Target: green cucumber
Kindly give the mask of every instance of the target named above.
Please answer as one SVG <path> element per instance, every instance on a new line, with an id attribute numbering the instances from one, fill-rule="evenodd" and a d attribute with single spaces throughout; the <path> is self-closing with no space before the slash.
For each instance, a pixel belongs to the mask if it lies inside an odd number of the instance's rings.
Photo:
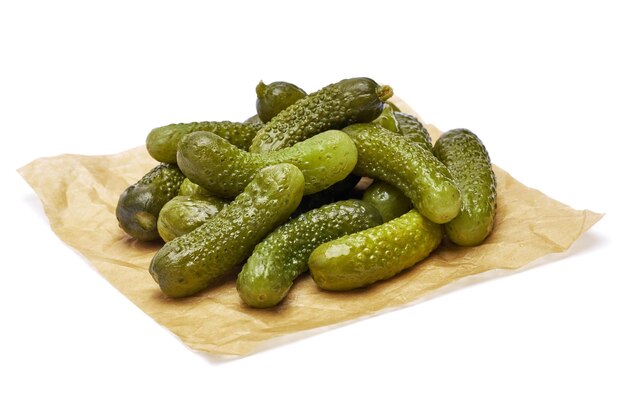
<path id="1" fill-rule="evenodd" d="M 301 170 L 305 178 L 305 194 L 311 194 L 320 191 L 345 178 L 353 169 L 357 160 L 357 151 L 350 137 L 341 131 L 326 131 L 286 149 L 262 154 L 254 154 L 240 150 L 215 134 L 208 132 L 195 132 L 184 137 L 180 142 L 177 159 L 180 168 L 191 181 L 200 185 L 214 195 L 226 198 L 233 197 L 239 194 L 256 173 L 263 167 L 280 163 L 292 163 Z"/>
<path id="2" fill-rule="evenodd" d="M 393 132 L 397 133 L 401 133 L 400 128 L 398 122 L 395 117 L 395 113 L 391 103 L 387 102 L 384 105 L 382 112 L 379 117 L 372 121 L 372 123 L 381 125 L 383 127 Z"/>
<path id="3" fill-rule="evenodd" d="M 120 226 L 128 235 L 142 241 L 148 241 L 158 239 L 157 220 L 162 207 L 170 200 L 177 195 L 184 176 L 175 164 L 161 163 L 144 175 L 139 181 L 125 189 L 120 196 L 116 208 L 116 217 Z"/>
<path id="4" fill-rule="evenodd" d="M 190 232 L 215 215 L 230 202 L 216 197 L 199 195 L 185 196 L 179 196 L 173 198 L 164 205 L 159 214 L 157 224 L 158 233 L 165 242 L 167 242 Z"/>
<path id="5" fill-rule="evenodd" d="M 454 129 L 443 134 L 436 143 L 434 147 L 434 153 L 449 169 L 461 194 L 462 205 L 459 215 L 445 225 L 446 234 L 451 241 L 461 246 L 474 246 L 483 242 L 492 231 L 496 212 L 496 179 L 487 150 L 479 138 L 473 133 L 466 129 Z"/>
<path id="6" fill-rule="evenodd" d="M 181 196 L 212 196 L 207 190 L 200 186 L 194 183 L 187 178 L 185 178 L 181 184 L 178 195 Z"/>
<path id="7" fill-rule="evenodd" d="M 432 152 L 432 141 L 429 133 L 423 125 L 415 116 L 401 112 L 394 112 L 395 119 L 398 124 L 399 132 L 410 141 Z"/>
<path id="8" fill-rule="evenodd" d="M 412 207 L 411 200 L 395 187 L 390 184 L 377 180 L 366 189 L 362 197 L 362 200 L 371 204 L 378 209 L 382 216 L 383 221 L 387 222 L 408 212 Z"/>
<path id="9" fill-rule="evenodd" d="M 305 91 L 293 84 L 281 81 L 273 82 L 267 85 L 260 81 L 256 88 L 257 99 L 256 104 L 257 114 L 262 122 L 267 123 L 280 112 L 307 95 Z"/>
<path id="10" fill-rule="evenodd" d="M 381 225 L 348 235 L 320 245 L 311 253 L 308 263 L 311 276 L 319 287 L 326 290 L 343 291 L 367 286 L 381 280 L 389 279 L 401 271 L 410 267 L 428 256 L 440 244 L 443 234 L 441 225 L 431 222 L 413 209 L 403 215 Z"/>
<path id="11" fill-rule="evenodd" d="M 394 94 L 390 86 L 379 86 L 375 81 L 368 78 L 350 78 L 325 87 L 320 90 L 305 97 L 281 112 L 262 128 L 255 137 L 250 147 L 250 152 L 259 153 L 272 151 L 291 146 L 326 130 L 339 129 L 356 122 L 369 122 L 379 116 L 383 109 L 384 102 Z"/>
<path id="12" fill-rule="evenodd" d="M 304 177 L 298 168 L 290 164 L 278 164 L 261 169 L 238 197 L 214 216 L 191 232 L 167 242 L 155 255 L 148 270 L 159 285 L 163 293 L 174 298 L 193 295 L 221 281 L 225 275 L 248 258 L 256 245 L 270 232 L 279 225 L 285 222 L 300 202 L 304 187 Z"/>
<path id="13" fill-rule="evenodd" d="M 237 278 L 237 289 L 242 300 L 249 306 L 260 308 L 275 306 L 285 297 L 296 278 L 307 270 L 307 262 L 312 251 L 322 243 L 381 224 L 383 220 L 375 207 L 360 200 L 347 200 L 329 204 L 307 212 L 280 226 L 256 246 Z"/>
<path id="14" fill-rule="evenodd" d="M 382 180 L 394 186 L 410 199 L 416 209 L 423 215 L 435 223 L 445 223 L 451 220 L 458 214 L 460 207 L 460 195 L 449 171 L 431 152 L 412 144 L 400 135 L 392 132 L 378 125 L 367 123 L 348 126 L 342 130 L 351 136 L 358 150 L 358 161 L 354 170 L 355 174 Z"/>
<path id="15" fill-rule="evenodd" d="M 260 124 L 231 122 L 229 121 L 208 121 L 206 122 L 180 123 L 167 125 L 153 129 L 148 135 L 146 141 L 146 146 L 149 153 L 152 157 L 158 161 L 172 163 L 176 163 L 176 154 L 178 144 L 182 137 L 190 133 L 200 131 L 212 132 L 227 140 L 234 145 L 241 149 L 248 150 L 253 139 L 261 126 Z"/>

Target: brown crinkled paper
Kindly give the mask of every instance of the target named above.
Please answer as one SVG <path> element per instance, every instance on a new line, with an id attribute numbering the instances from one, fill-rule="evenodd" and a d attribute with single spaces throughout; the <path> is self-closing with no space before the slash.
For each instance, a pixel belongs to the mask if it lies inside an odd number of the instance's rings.
<path id="1" fill-rule="evenodd" d="M 18 170 L 40 197 L 53 230 L 61 239 L 84 255 L 109 282 L 156 321 L 169 329 L 193 349 L 221 355 L 245 355 L 257 350 L 270 339 L 364 317 L 381 311 L 410 303 L 438 288 L 464 277 L 495 269 L 517 269 L 547 254 L 566 251 L 571 244 L 603 216 L 587 210 L 575 210 L 519 183 L 506 172 L 494 165 L 498 193 L 496 223 L 493 233 L 482 245 L 472 248 L 460 248 L 448 244 L 441 247 L 425 260 L 395 277 L 362 290 L 340 293 L 325 292 L 318 289 L 308 275 L 300 277 L 283 303 L 276 308 L 265 310 L 250 309 L 241 303 L 233 280 L 189 298 L 176 301 L 165 297 L 148 272 L 148 264 L 161 243 L 140 243 L 126 236 L 118 226 L 114 213 L 119 195 L 130 184 L 135 182 L 156 164 L 142 146 L 115 155 L 97 156 L 67 155 L 38 159 Z M 414 114 L 403 101 L 394 99 L 401 108 Z M 435 127 L 428 125 L 434 139 L 441 134 Z"/>

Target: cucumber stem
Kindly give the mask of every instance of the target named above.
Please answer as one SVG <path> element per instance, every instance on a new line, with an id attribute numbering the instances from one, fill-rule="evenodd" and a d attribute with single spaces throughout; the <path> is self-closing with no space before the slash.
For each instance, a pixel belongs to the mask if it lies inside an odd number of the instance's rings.
<path id="1" fill-rule="evenodd" d="M 267 85 L 261 80 L 256 87 L 256 93 L 258 98 L 260 98 L 264 95 L 267 88 Z"/>
<path id="2" fill-rule="evenodd" d="M 384 86 L 379 86 L 377 89 L 377 94 L 379 98 L 381 101 L 385 101 L 392 97 L 394 93 L 392 87 L 388 85 L 382 85 Z"/>

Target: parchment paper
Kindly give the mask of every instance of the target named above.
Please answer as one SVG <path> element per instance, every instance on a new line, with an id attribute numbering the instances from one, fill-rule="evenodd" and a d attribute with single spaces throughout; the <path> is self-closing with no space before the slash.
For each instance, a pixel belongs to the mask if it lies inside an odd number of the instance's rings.
<path id="1" fill-rule="evenodd" d="M 564 251 L 603 216 L 587 210 L 578 211 L 518 182 L 503 170 L 495 166 L 498 194 L 496 224 L 492 234 L 481 247 L 461 248 L 446 243 L 428 258 L 396 277 L 365 289 L 341 293 L 324 292 L 318 289 L 308 275 L 300 277 L 282 304 L 270 310 L 249 309 L 240 301 L 232 279 L 218 287 L 186 299 L 172 300 L 164 297 L 148 272 L 149 262 L 162 243 L 140 243 L 126 236 L 118 226 L 114 213 L 119 195 L 128 186 L 157 164 L 147 153 L 143 145 L 115 155 L 97 156 L 65 155 L 38 159 L 18 170 L 40 198 L 53 231 L 65 242 L 81 253 L 109 282 L 153 319 L 170 330 L 192 349 L 222 355 L 245 355 L 259 349 L 270 339 L 363 317 L 412 302 L 432 291 L 463 277 L 494 269 L 516 269 L 547 254 Z M 405 111 L 416 114 L 403 102 L 395 97 L 395 102 Z M 433 125 L 426 125 L 434 139 L 441 134 Z"/>

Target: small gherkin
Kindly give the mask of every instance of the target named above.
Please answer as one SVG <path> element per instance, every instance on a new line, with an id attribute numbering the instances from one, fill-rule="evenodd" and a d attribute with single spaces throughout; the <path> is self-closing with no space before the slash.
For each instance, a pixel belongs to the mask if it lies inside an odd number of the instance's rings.
<path id="1" fill-rule="evenodd" d="M 372 121 L 380 115 L 383 109 L 384 102 L 394 94 L 390 86 L 381 86 L 371 79 L 362 77 L 343 80 L 325 87 L 303 98 L 281 112 L 261 128 L 253 140 L 249 150 L 254 153 L 261 153 L 281 149 L 292 145 L 324 131 L 334 129 L 340 129 L 353 123 Z"/>

